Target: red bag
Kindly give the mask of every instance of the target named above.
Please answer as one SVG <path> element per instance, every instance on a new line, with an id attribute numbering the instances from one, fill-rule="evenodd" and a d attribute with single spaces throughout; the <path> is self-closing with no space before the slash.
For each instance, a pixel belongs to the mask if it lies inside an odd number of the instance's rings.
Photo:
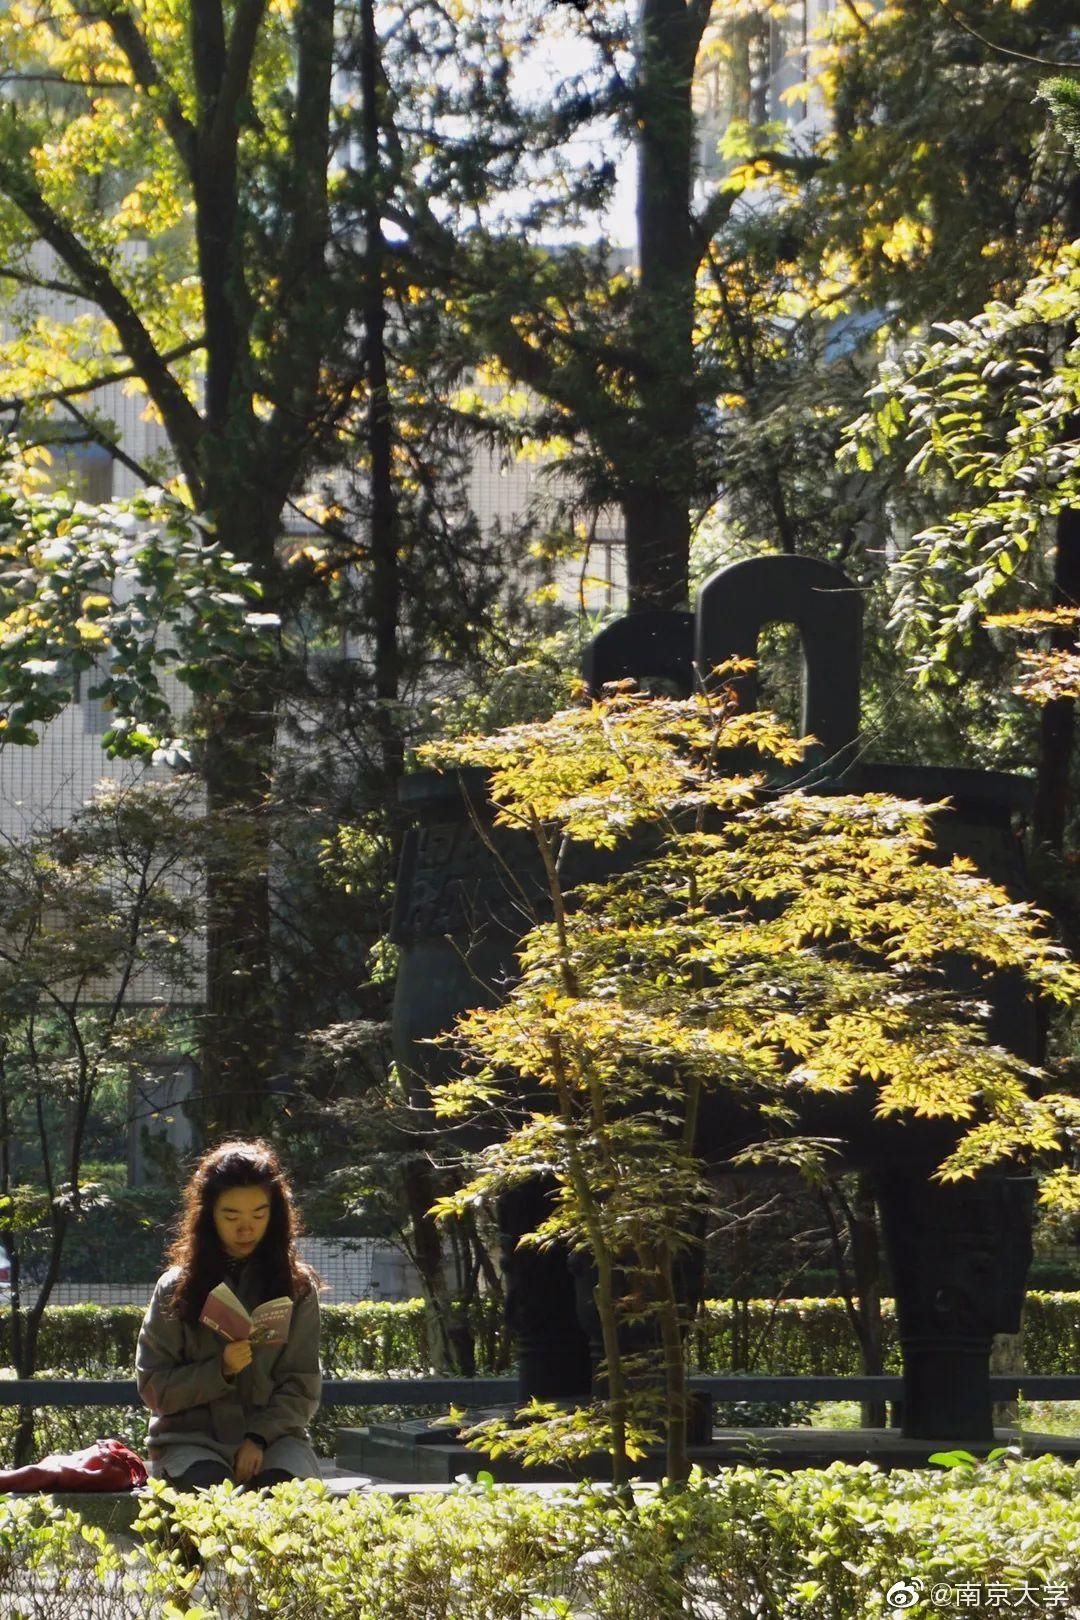
<path id="1" fill-rule="evenodd" d="M 114 1439 L 99 1439 L 92 1445 L 80 1451 L 68 1454 L 52 1454 L 36 1463 L 12 1470 L 0 1471 L 0 1492 L 63 1492 L 126 1491 L 145 1485 L 148 1471 L 141 1458 L 125 1445 Z"/>

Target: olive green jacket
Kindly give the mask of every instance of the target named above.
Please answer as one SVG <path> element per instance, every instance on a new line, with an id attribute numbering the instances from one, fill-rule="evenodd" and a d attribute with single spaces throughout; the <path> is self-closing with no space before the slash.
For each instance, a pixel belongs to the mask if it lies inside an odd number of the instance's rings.
<path id="1" fill-rule="evenodd" d="M 307 1439 L 307 1427 L 321 1400 L 318 1296 L 313 1288 L 296 1300 L 286 1345 L 253 1345 L 253 1363 L 230 1380 L 222 1371 L 223 1339 L 208 1326 L 184 1322 L 169 1309 L 178 1271 L 175 1267 L 159 1279 L 140 1331 L 136 1355 L 136 1378 L 140 1397 L 151 1413 L 147 1434 L 151 1449 L 181 1443 L 207 1444 L 230 1453 L 248 1434 L 257 1436 L 267 1447 L 284 1435 Z M 256 1273 L 246 1266 L 233 1288 L 249 1311 L 258 1303 Z"/>

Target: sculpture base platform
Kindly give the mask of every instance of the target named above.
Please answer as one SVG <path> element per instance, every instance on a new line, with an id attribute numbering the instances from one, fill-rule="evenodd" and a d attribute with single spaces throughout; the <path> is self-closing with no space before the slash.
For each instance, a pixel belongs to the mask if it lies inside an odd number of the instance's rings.
<path id="1" fill-rule="evenodd" d="M 691 1461 L 707 1471 L 740 1465 L 790 1469 L 824 1468 L 837 1461 L 858 1465 L 869 1460 L 884 1469 L 925 1467 L 932 1452 L 963 1450 L 980 1457 L 996 1447 L 1021 1443 L 1025 1455 L 1053 1454 L 1071 1461 L 1080 1461 L 1080 1438 L 998 1430 L 993 1441 L 978 1443 L 904 1438 L 898 1429 L 759 1428 L 715 1431 L 710 1443 L 690 1447 Z M 452 1431 L 421 1420 L 338 1430 L 336 1459 L 339 1467 L 373 1476 L 376 1481 L 443 1484 L 486 1470 L 499 1482 L 537 1482 L 610 1477 L 610 1460 L 602 1453 L 567 1468 L 526 1468 L 514 1458 L 493 1459 L 460 1443 Z M 643 1459 L 636 1470 L 644 1479 L 662 1478 L 665 1464 L 660 1451 Z"/>

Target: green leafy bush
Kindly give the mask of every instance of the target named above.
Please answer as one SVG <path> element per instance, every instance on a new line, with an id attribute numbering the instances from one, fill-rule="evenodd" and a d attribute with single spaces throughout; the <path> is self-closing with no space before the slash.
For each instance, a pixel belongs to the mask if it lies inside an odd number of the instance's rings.
<path id="1" fill-rule="evenodd" d="M 62 1510 L 41 1497 L 6 1497 L 0 1510 L 0 1613 L 30 1620 L 61 1620 L 62 1615 L 78 1616 L 80 1620 L 119 1620 L 127 1613 L 133 1615 L 138 1611 L 119 1607 L 124 1575 L 122 1555 L 102 1529 L 83 1523 L 76 1513 Z"/>
<path id="2" fill-rule="evenodd" d="M 1075 1468 L 1054 1458 L 959 1469 L 880 1472 L 870 1465 L 789 1474 L 737 1467 L 707 1480 L 695 1475 L 684 1492 L 637 1486 L 629 1504 L 602 1487 L 568 1487 L 547 1496 L 485 1485 L 401 1499 L 379 1494 L 338 1500 L 315 1482 L 295 1482 L 263 1497 L 226 1488 L 180 1498 L 158 1486 L 142 1509 L 134 1551 L 108 1544 L 102 1533 L 35 1499 L 8 1499 L 0 1508 L 0 1612 L 46 1616 L 77 1592 L 79 1620 L 100 1620 L 124 1612 L 149 1620 L 234 1620 L 260 1614 L 303 1620 L 675 1620 L 760 1615 L 776 1620 L 876 1620 L 894 1611 L 887 1594 L 902 1583 L 911 1602 L 900 1606 L 919 1620 L 964 1602 L 943 1603 L 942 1592 L 977 1591 L 981 1609 L 994 1589 L 1014 1606 L 1025 1588 L 1031 1610 L 1070 1613 L 1080 1597 L 1075 1551 L 1080 1533 L 1080 1493 Z"/>

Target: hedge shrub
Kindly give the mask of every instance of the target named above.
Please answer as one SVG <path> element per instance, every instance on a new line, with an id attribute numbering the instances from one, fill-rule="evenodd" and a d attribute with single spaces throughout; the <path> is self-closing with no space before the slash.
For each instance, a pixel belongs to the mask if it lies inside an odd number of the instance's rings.
<path id="1" fill-rule="evenodd" d="M 838 1298 L 810 1297 L 777 1301 L 753 1300 L 741 1304 L 742 1327 L 754 1352 L 751 1371 L 761 1374 L 843 1375 L 861 1372 L 859 1348 L 848 1318 L 844 1301 Z M 728 1301 L 707 1301 L 695 1331 L 695 1363 L 702 1372 L 726 1373 L 732 1369 L 732 1308 Z M 899 1351 L 895 1339 L 892 1300 L 883 1301 L 886 1371 L 899 1371 Z"/>
<path id="2" fill-rule="evenodd" d="M 327 1376 L 343 1376 L 364 1372 L 385 1376 L 422 1374 L 431 1367 L 425 1307 L 421 1299 L 401 1302 L 367 1301 L 351 1304 L 324 1304 L 322 1308 L 322 1358 Z M 103 1306 L 90 1304 L 47 1307 L 41 1324 L 38 1363 L 88 1377 L 117 1377 L 129 1371 L 133 1365 L 137 1336 L 144 1312 L 142 1306 Z M 473 1310 L 478 1375 L 496 1374 L 506 1371 L 509 1356 L 497 1305 L 486 1300 Z M 12 1365 L 10 1310 L 0 1311 L 0 1365 Z"/>
<path id="3" fill-rule="evenodd" d="M 120 1613 L 146 1620 L 243 1620 L 261 1614 L 288 1620 L 720 1620 L 755 1615 L 777 1620 L 875 1620 L 897 1611 L 887 1594 L 905 1588 L 898 1609 L 919 1619 L 961 1608 L 1023 1607 L 1027 1613 L 1075 1613 L 1080 1594 L 1075 1549 L 1080 1539 L 1080 1491 L 1075 1468 L 1053 1458 L 943 1474 L 928 1470 L 881 1473 L 869 1465 L 788 1474 L 741 1468 L 693 1482 L 683 1494 L 643 1487 L 629 1508 L 600 1487 L 572 1487 L 544 1498 L 507 1487 L 477 1487 L 401 1500 L 380 1494 L 337 1500 L 312 1481 L 285 1485 L 267 1497 L 227 1488 L 180 1498 L 158 1487 L 141 1511 L 136 1548 L 126 1553 L 75 1517 L 30 1500 L 8 1500 L 0 1509 L 0 1613 L 33 1618 L 76 1612 L 82 1620 L 113 1620 Z"/>
<path id="4" fill-rule="evenodd" d="M 753 1372 L 817 1375 L 860 1372 L 858 1348 L 841 1299 L 813 1297 L 778 1301 L 755 1300 L 744 1307 L 752 1343 L 757 1346 Z M 421 1375 L 431 1369 L 424 1305 L 418 1300 L 399 1302 L 366 1301 L 354 1304 L 325 1304 L 322 1311 L 324 1368 L 329 1377 L 368 1372 L 378 1376 Z M 132 1368 L 142 1307 L 81 1305 L 48 1307 L 41 1327 L 39 1363 L 87 1377 L 120 1376 Z M 1074 1373 L 1080 1365 L 1080 1292 L 1029 1292 L 1025 1314 L 1025 1352 L 1028 1369 L 1044 1374 Z M 719 1373 L 731 1370 L 731 1308 L 727 1301 L 708 1301 L 694 1333 L 694 1361 L 699 1370 Z M 496 1307 L 487 1301 L 474 1312 L 478 1375 L 505 1373 L 510 1355 Z M 891 1300 L 883 1303 L 887 1371 L 901 1369 Z M 0 1313 L 0 1363 L 11 1364 L 9 1312 Z"/>

